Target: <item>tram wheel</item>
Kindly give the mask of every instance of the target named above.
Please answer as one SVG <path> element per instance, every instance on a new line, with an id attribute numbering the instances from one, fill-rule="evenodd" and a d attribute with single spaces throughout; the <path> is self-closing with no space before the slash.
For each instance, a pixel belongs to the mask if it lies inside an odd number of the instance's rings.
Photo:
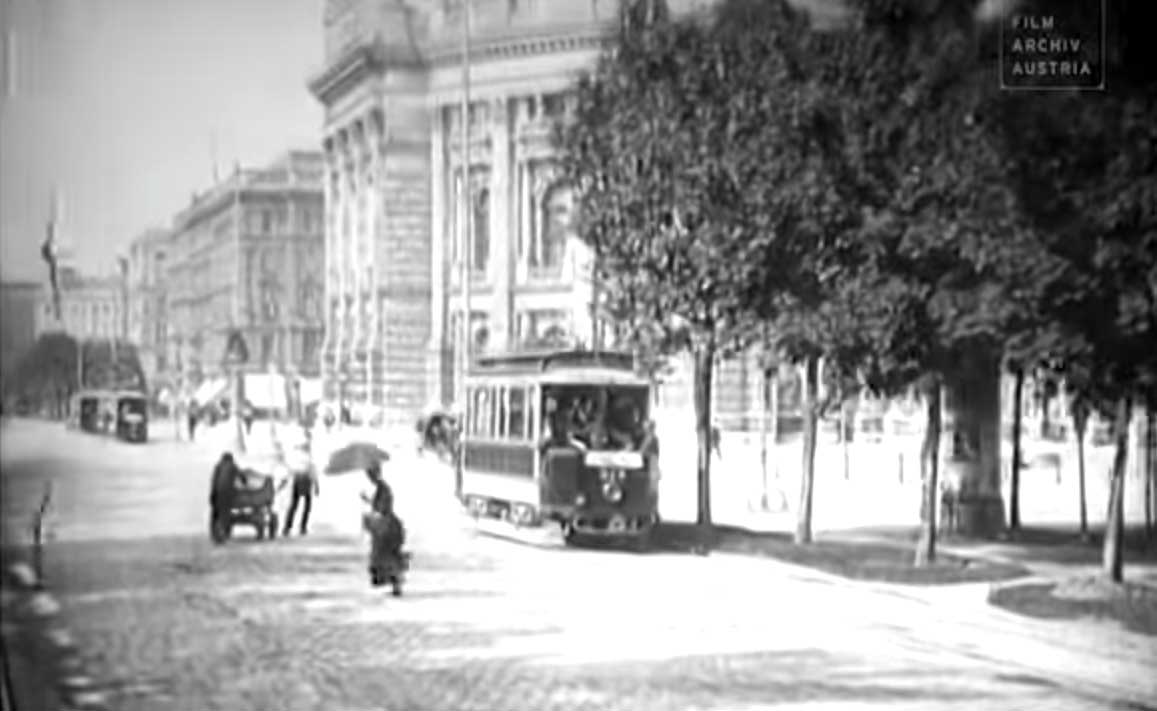
<path id="1" fill-rule="evenodd" d="M 641 554 L 647 553 L 651 550 L 652 544 L 652 528 L 647 528 L 637 536 L 633 537 L 630 543 L 630 547 L 633 552 Z"/>
<path id="2" fill-rule="evenodd" d="M 569 546 L 577 546 L 579 543 L 579 535 L 574 526 L 569 522 L 567 522 L 562 525 L 562 533 L 565 544 Z"/>

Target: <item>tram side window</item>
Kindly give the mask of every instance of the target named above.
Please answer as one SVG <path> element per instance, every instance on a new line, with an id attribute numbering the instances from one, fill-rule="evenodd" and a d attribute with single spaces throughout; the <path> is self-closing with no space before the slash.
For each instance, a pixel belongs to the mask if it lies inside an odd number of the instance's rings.
<path id="1" fill-rule="evenodd" d="M 491 401 L 489 388 L 482 387 L 475 390 L 473 406 L 471 434 L 480 437 L 487 437 L 491 436 L 490 428 L 491 414 Z"/>
<path id="2" fill-rule="evenodd" d="M 522 440 L 527 439 L 526 426 L 527 421 L 526 412 L 527 399 L 526 392 L 523 388 L 511 388 L 509 392 L 508 425 L 507 430 L 509 438 L 516 440 Z"/>
<path id="3" fill-rule="evenodd" d="M 506 387 L 497 389 L 497 396 L 495 399 L 495 406 L 497 411 L 497 415 L 495 419 L 495 434 L 498 439 L 506 439 L 509 432 L 507 418 L 508 413 L 507 400 L 509 391 Z"/>

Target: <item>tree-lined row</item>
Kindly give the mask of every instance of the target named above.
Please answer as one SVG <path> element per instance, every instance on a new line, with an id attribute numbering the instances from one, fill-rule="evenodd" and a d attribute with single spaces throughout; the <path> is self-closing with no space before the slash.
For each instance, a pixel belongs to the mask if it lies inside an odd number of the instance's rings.
<path id="1" fill-rule="evenodd" d="M 710 393 L 714 360 L 759 345 L 770 362 L 781 357 L 804 366 L 806 377 L 804 472 L 797 541 L 811 540 L 811 491 L 817 419 L 845 393 L 864 387 L 886 396 L 915 385 L 927 396 L 927 496 L 935 496 L 943 388 L 972 410 L 975 428 L 998 432 L 999 403 L 991 402 L 1001 367 L 1019 373 L 1042 368 L 1064 379 L 1081 405 L 1113 417 L 1117 441 L 1105 566 L 1119 580 L 1125 441 L 1134 406 L 1157 404 L 1157 62 L 1144 36 L 1154 9 L 1136 0 L 1113 4 L 1107 35 L 1109 90 L 1102 92 L 1001 92 L 997 57 L 1001 11 L 984 15 L 995 4 L 964 0 L 846 0 L 842 16 L 828 28 L 782 0 L 725 0 L 707 13 L 672 19 L 661 0 L 624 2 L 620 32 L 593 72 L 579 81 L 576 115 L 556 133 L 563 171 L 578 189 L 579 231 L 594 250 L 604 312 L 638 348 L 651 353 L 691 352 L 695 363 L 695 404 L 699 446 L 699 522 L 710 527 Z M 1019 11 L 1078 12 L 1080 2 L 1019 3 Z M 999 438 L 980 433 L 981 460 L 999 462 Z M 929 515 L 920 557 L 935 556 L 935 520 Z"/>
<path id="2" fill-rule="evenodd" d="M 49 333 L 41 336 L 21 358 L 11 374 L 6 374 L 3 386 L 5 403 L 11 403 L 21 409 L 47 413 L 55 417 L 65 417 L 70 397 L 80 389 L 107 389 L 120 388 L 144 390 L 146 382 L 135 344 L 119 341 L 89 339 L 79 344 L 75 338 L 63 333 Z M 78 357 L 84 359 L 78 364 Z"/>

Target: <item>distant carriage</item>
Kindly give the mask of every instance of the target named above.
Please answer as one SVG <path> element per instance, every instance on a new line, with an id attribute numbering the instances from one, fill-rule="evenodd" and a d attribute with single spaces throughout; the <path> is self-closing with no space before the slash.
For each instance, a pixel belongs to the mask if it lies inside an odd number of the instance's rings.
<path id="1" fill-rule="evenodd" d="M 464 502 L 475 517 L 499 518 L 514 526 L 536 526 L 549 521 L 560 526 L 567 542 L 573 544 L 585 538 L 614 538 L 645 546 L 658 519 L 658 450 L 649 445 L 654 433 L 648 431 L 651 383 L 634 370 L 634 358 L 628 353 L 561 351 L 486 357 L 479 359 L 465 381 L 469 410 L 461 435 L 464 457 L 462 484 Z"/>
<path id="2" fill-rule="evenodd" d="M 148 398 L 144 393 L 124 390 L 82 390 L 72 397 L 69 425 L 86 432 L 113 436 L 124 441 L 142 443 L 148 440 Z"/>

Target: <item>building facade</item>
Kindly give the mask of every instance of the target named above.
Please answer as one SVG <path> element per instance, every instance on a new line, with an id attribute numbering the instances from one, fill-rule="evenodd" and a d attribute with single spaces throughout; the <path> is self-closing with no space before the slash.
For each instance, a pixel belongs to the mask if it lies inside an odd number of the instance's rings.
<path id="1" fill-rule="evenodd" d="M 618 20 L 618 0 L 471 0 L 470 106 L 465 117 L 460 107 L 464 86 L 461 48 L 462 0 L 329 0 L 325 15 L 326 66 L 308 85 L 325 107 L 324 149 L 326 160 L 326 339 L 322 362 L 326 400 L 381 414 L 387 422 L 407 423 L 425 406 L 450 403 L 454 390 L 455 354 L 461 351 L 459 319 L 464 310 L 461 276 L 465 253 L 461 215 L 466 204 L 473 224 L 470 285 L 470 343 L 472 352 L 509 349 L 535 343 L 590 345 L 593 340 L 591 255 L 571 225 L 573 195 L 552 162 L 551 127 L 572 109 L 572 86 L 579 72 L 593 67 L 603 42 Z M 462 175 L 462 121 L 468 122 L 470 166 Z M 685 0 L 670 3 L 676 13 L 705 3 Z"/>
<path id="2" fill-rule="evenodd" d="M 40 292 L 35 316 L 36 320 L 35 331 L 37 337 L 48 332 L 64 332 L 80 341 L 124 339 L 125 330 L 124 306 L 126 293 L 124 280 L 119 276 L 84 275 L 69 267 L 61 267 L 59 273 L 60 305 L 61 311 L 59 320 L 55 313 L 51 290 L 45 284 Z"/>
<path id="3" fill-rule="evenodd" d="M 323 273 L 324 261 L 322 158 L 319 152 L 293 151 L 263 169 L 236 169 L 234 174 L 191 200 L 191 204 L 174 219 L 163 260 L 167 284 L 164 303 L 165 363 L 185 388 L 195 387 L 201 380 L 224 374 L 223 359 L 229 333 L 236 329 L 244 337 L 250 357 L 245 367 L 248 372 L 278 371 L 311 375 L 317 374 L 322 336 Z"/>
<path id="4" fill-rule="evenodd" d="M 158 376 L 168 370 L 167 275 L 168 268 L 167 259 L 171 234 L 167 229 L 150 229 L 138 236 L 130 245 L 128 256 L 128 339 L 137 346 L 140 360 L 148 382 L 159 385 Z"/>

